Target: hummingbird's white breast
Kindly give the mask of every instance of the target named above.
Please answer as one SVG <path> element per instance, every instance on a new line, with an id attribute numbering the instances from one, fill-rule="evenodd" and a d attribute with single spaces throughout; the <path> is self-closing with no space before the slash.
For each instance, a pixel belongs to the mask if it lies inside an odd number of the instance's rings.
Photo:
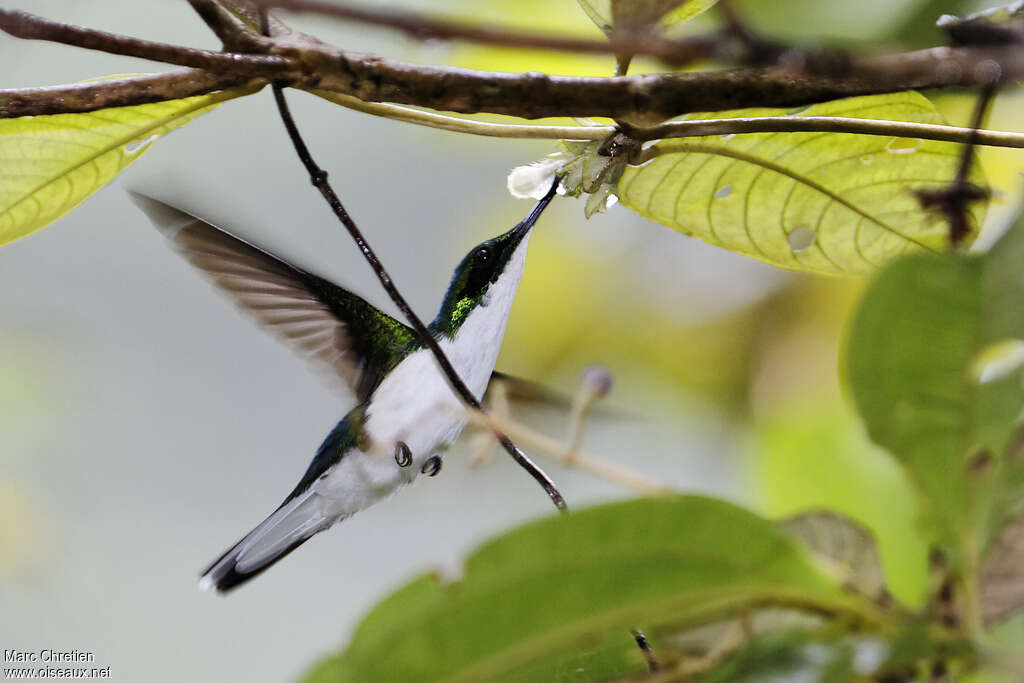
<path id="1" fill-rule="evenodd" d="M 461 403 L 448 384 L 429 350 L 421 349 L 404 358 L 382 381 L 369 399 L 364 429 L 373 444 L 368 453 L 350 452 L 312 486 L 324 502 L 324 515 L 349 515 L 372 504 L 415 478 L 428 458 L 446 448 L 458 438 L 468 421 L 461 413 Z M 529 238 L 528 234 L 518 246 L 501 276 L 489 288 L 482 303 L 470 313 L 453 338 L 439 338 L 440 346 L 471 392 L 479 399 L 487 386 L 499 353 L 511 307 L 522 276 Z M 408 445 L 413 457 L 413 464 L 404 468 L 398 466 L 394 457 L 395 445 L 400 441 Z"/>

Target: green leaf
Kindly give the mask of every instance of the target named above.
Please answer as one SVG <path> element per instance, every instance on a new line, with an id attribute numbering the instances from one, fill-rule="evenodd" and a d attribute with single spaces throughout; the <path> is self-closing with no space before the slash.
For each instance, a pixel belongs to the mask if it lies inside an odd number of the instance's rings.
<path id="1" fill-rule="evenodd" d="M 600 28 L 607 33 L 613 28 L 619 28 L 633 30 L 642 30 L 658 25 L 665 27 L 691 19 L 716 4 L 717 0 L 578 0 L 581 7 L 591 20 Z"/>
<path id="2" fill-rule="evenodd" d="M 986 559 L 980 579 L 982 613 L 985 625 L 992 625 L 1024 610 L 1024 513 L 1019 513 L 1010 519 L 1002 529 Z"/>
<path id="3" fill-rule="evenodd" d="M 687 21 L 697 16 L 716 4 L 719 0 L 688 0 L 687 2 L 680 4 L 674 9 L 667 12 L 660 18 L 659 23 L 663 26 L 668 26 Z"/>
<path id="4" fill-rule="evenodd" d="M 940 188 L 955 176 L 961 150 L 958 144 L 926 140 L 832 133 L 770 133 L 661 140 L 656 147 L 663 152 L 642 166 L 627 168 L 617 191 L 623 204 L 645 217 L 718 246 L 785 268 L 828 274 L 863 274 L 903 253 L 945 251 L 948 227 L 939 217 L 922 211 L 914 191 Z M 816 105 L 795 112 L 776 109 L 734 111 L 689 116 L 694 119 L 758 116 L 838 116 L 929 123 L 944 122 L 931 103 L 917 92 L 845 99 Z M 968 221 L 974 233 L 984 216 L 984 205 L 975 204 Z M 980 170 L 975 169 L 971 180 L 983 185 Z"/>
<path id="5" fill-rule="evenodd" d="M 959 255 L 909 257 L 886 268 L 870 286 L 854 319 L 849 340 L 847 364 L 851 390 L 872 439 L 892 452 L 904 465 L 925 496 L 947 539 L 976 559 L 1002 523 L 1010 506 L 1022 496 L 1019 484 L 1024 466 L 1015 440 L 1024 403 L 1022 355 L 1005 357 L 1006 349 L 1021 348 L 1014 340 L 1024 340 L 1024 219 L 1020 219 L 987 255 L 971 257 Z M 1003 349 L 1003 358 L 992 350 Z"/>
<path id="6" fill-rule="evenodd" d="M 835 565 L 842 574 L 846 584 L 876 601 L 885 599 L 888 593 L 880 555 L 874 537 L 868 529 L 847 517 L 829 510 L 820 510 L 800 514 L 779 522 L 783 529 L 806 545 L 814 554 Z"/>
<path id="7" fill-rule="evenodd" d="M 116 175 L 146 152 L 155 140 L 227 100 L 252 93 L 259 88 L 247 87 L 171 101 L 99 110 L 94 112 L 0 119 L 0 159 L 3 163 L 3 181 L 0 185 L 0 244 L 6 244 L 38 230 L 59 218 L 113 179 Z"/>
<path id="8" fill-rule="evenodd" d="M 671 643 L 658 643 L 659 634 L 724 615 L 746 605 L 780 604 L 818 610 L 824 614 L 853 613 L 869 621 L 885 618 L 869 603 L 840 589 L 811 562 L 809 555 L 771 522 L 722 501 L 693 496 L 668 499 L 639 500 L 587 509 L 566 518 L 548 518 L 522 527 L 483 546 L 467 560 L 463 579 L 445 586 L 429 575 L 415 580 L 378 605 L 359 627 L 346 651 L 323 662 L 306 680 L 312 683 L 352 681 L 590 681 L 645 671 L 645 664 L 630 635 L 630 628 L 641 627 L 651 637 L 660 656 L 671 656 Z"/>

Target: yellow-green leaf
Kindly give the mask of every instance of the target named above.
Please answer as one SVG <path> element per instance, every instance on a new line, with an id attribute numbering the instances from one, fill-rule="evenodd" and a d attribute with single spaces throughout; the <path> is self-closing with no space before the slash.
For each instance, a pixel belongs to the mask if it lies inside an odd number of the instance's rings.
<path id="1" fill-rule="evenodd" d="M 699 14 L 715 4 L 718 0 L 578 0 L 581 7 L 591 20 L 601 29 L 607 31 L 614 27 L 635 30 L 652 27 L 656 25 L 667 26 L 685 21 Z"/>
<path id="2" fill-rule="evenodd" d="M 946 250 L 948 225 L 938 216 L 922 210 L 914 191 L 941 188 L 955 176 L 962 150 L 959 144 L 928 140 L 835 133 L 770 133 L 663 140 L 656 145 L 663 152 L 642 166 L 627 168 L 618 187 L 622 204 L 652 220 L 721 247 L 785 268 L 829 274 L 863 274 L 900 254 Z M 833 101 L 794 111 L 767 109 L 693 115 L 691 119 L 755 116 L 838 116 L 938 124 L 945 122 L 927 99 L 914 91 Z M 976 203 L 967 217 L 974 236 L 985 212 L 985 203 Z M 971 173 L 972 182 L 985 183 L 979 168 Z"/>
<path id="3" fill-rule="evenodd" d="M 145 152 L 156 139 L 225 101 L 254 92 L 257 88 L 247 87 L 176 100 L 125 107 L 111 108 L 85 113 L 47 115 L 0 119 L 0 244 L 5 244 L 25 236 L 55 221 L 108 182 Z"/>
<path id="4" fill-rule="evenodd" d="M 663 15 L 659 23 L 664 26 L 668 26 L 686 21 L 702 13 L 716 4 L 718 0 L 689 0 Z"/>

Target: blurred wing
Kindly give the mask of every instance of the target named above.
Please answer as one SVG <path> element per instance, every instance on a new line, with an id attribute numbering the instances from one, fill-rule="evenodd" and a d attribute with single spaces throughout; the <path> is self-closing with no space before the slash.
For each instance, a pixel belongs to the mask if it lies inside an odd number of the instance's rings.
<path id="1" fill-rule="evenodd" d="M 164 203 L 131 191 L 132 198 L 179 253 L 231 298 L 240 309 L 330 377 L 340 378 L 362 402 L 396 361 L 400 352 L 417 339 L 411 329 L 377 309 L 361 298 L 324 279 L 296 268 L 264 251 L 204 221 Z"/>

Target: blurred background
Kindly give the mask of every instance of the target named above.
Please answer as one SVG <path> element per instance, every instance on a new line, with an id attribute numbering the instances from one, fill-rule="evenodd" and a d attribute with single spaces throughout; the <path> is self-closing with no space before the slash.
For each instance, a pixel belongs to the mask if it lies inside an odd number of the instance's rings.
<path id="1" fill-rule="evenodd" d="M 319 657 L 342 646 L 363 613 L 402 582 L 424 571 L 458 572 L 459 558 L 487 537 L 552 510 L 541 490 L 502 453 L 473 469 L 469 438 L 447 456 L 443 471 L 322 535 L 256 581 L 225 598 L 197 591 L 196 573 L 274 508 L 301 475 L 320 440 L 352 403 L 325 390 L 301 361 L 255 328 L 170 251 L 125 195 L 125 187 L 139 189 L 198 213 L 394 312 L 372 274 L 301 171 L 267 92 L 222 106 L 157 143 L 142 161 L 58 223 L 0 250 L 0 609 L 0 648 L 87 650 L 120 681 L 279 681 L 297 678 Z M 921 599 L 924 552 L 912 526 L 895 526 L 906 485 L 893 463 L 867 443 L 843 396 L 837 365 L 844 321 L 862 282 L 796 276 L 691 240 L 618 207 L 585 222 L 582 201 L 560 200 L 546 213 L 534 241 L 498 368 L 572 393 L 586 364 L 604 362 L 617 378 L 605 412 L 588 423 L 583 448 L 687 492 L 711 492 L 775 517 L 829 503 L 868 524 L 878 533 L 892 588 L 906 601 Z M 403 291 L 423 318 L 433 317 L 454 266 L 471 245 L 510 227 L 531 208 L 505 191 L 508 170 L 554 151 L 554 142 L 474 138 L 368 117 L 300 93 L 288 95 L 315 155 Z M 877 0 L 849 3 L 796 0 L 761 3 L 736 3 L 757 29 L 798 42 L 832 39 L 851 46 L 913 47 L 940 40 L 930 25 L 938 14 L 976 10 L 974 3 Z M 288 23 L 346 48 L 417 62 L 574 74 L 608 75 L 612 61 L 413 42 L 389 32 L 302 17 Z M 4 3 L 62 21 L 173 43 L 217 48 L 214 38 L 184 1 L 36 0 Z M 112 74 L 157 71 L 160 65 L 2 36 L 3 88 L 49 85 Z M 573 0 L 404 0 L 399 6 L 584 35 L 599 35 Z M 982 159 L 996 194 L 982 242 L 989 242 L 1017 201 L 1019 179 L 1011 152 L 985 150 Z M 562 467 L 535 453 L 574 508 L 631 495 L 630 491 Z M 1005 94 L 995 105 L 989 127 L 1019 130 L 1019 97 Z M 522 419 L 551 436 L 565 433 L 565 413 L 532 409 Z M 952 123 L 965 125 L 973 100 L 953 94 L 935 100 Z"/>

